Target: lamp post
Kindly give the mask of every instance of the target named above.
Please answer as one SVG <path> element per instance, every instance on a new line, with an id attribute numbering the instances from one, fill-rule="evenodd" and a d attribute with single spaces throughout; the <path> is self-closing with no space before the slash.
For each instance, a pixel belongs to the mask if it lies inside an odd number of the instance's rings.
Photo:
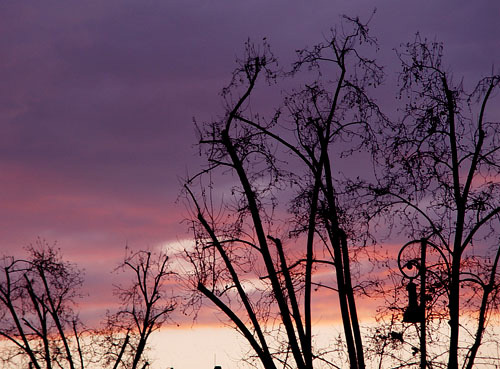
<path id="1" fill-rule="evenodd" d="M 398 267 L 403 276 L 409 280 L 406 288 L 408 292 L 408 305 L 403 314 L 403 322 L 409 323 L 420 324 L 420 369 L 426 369 L 426 303 L 427 299 L 426 292 L 426 282 L 427 266 L 426 268 L 428 245 L 434 250 L 438 252 L 437 256 L 443 259 L 445 265 L 449 272 L 449 266 L 446 258 L 440 248 L 426 238 L 417 240 L 413 240 L 403 245 L 398 254 Z M 417 295 L 416 289 L 417 285 L 413 281 L 419 278 L 420 286 L 420 296 Z"/>

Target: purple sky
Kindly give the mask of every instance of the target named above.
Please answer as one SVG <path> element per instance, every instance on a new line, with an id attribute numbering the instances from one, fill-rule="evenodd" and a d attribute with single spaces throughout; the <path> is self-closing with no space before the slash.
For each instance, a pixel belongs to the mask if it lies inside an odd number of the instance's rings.
<path id="1" fill-rule="evenodd" d="M 241 53 L 246 38 L 258 40 L 265 36 L 284 65 L 291 61 L 295 49 L 313 45 L 337 23 L 341 13 L 366 17 L 377 7 L 371 28 L 381 45 L 379 61 L 387 66 L 389 88 L 382 88 L 379 100 L 388 106 L 397 93 L 391 86 L 398 66 L 393 48 L 412 39 L 416 31 L 429 38 L 444 41 L 446 58 L 458 76 L 465 75 L 466 86 L 500 65 L 500 3 L 496 1 L 229 1 L 72 1 L 9 1 L 0 3 L 0 253 L 17 253 L 39 236 L 50 242 L 57 241 L 66 256 L 86 268 L 88 285 L 99 285 L 123 255 L 123 249 L 127 241 L 133 248 L 152 247 L 187 238 L 186 226 L 180 223 L 185 212 L 182 204 L 176 204 L 181 178 L 198 170 L 201 161 L 193 145 L 196 141 L 192 118 L 202 121 L 217 117 L 223 110 L 218 92 L 229 80 L 236 56 Z M 107 291 L 96 294 L 104 299 Z"/>

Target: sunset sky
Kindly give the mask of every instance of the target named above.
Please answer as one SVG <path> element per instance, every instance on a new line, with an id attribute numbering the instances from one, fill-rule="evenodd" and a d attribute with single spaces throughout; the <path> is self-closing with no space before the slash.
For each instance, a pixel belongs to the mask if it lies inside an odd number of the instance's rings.
<path id="1" fill-rule="evenodd" d="M 366 19 L 377 9 L 370 28 L 381 44 L 378 59 L 386 68 L 388 86 L 380 89 L 379 101 L 388 109 L 396 97 L 395 81 L 399 63 L 393 49 L 412 39 L 418 30 L 423 37 L 445 42 L 445 62 L 452 66 L 455 76 L 463 76 L 466 87 L 500 66 L 500 2 L 488 0 L 406 1 L 343 1 L 333 0 L 303 1 L 273 1 L 67 0 L 4 0 L 0 5 L 0 254 L 21 255 L 24 247 L 40 237 L 59 246 L 67 258 L 85 269 L 86 289 L 90 295 L 84 306 L 88 316 L 103 310 L 113 301 L 110 272 L 123 257 L 126 243 L 132 248 L 179 248 L 188 241 L 187 225 L 181 222 L 186 214 L 183 202 L 177 202 L 182 179 L 198 170 L 202 161 L 197 152 L 193 117 L 200 122 L 218 117 L 224 111 L 219 92 L 229 81 L 236 57 L 242 54 L 244 42 L 249 38 L 257 41 L 265 37 L 284 66 L 293 60 L 295 50 L 318 43 L 344 13 Z M 222 329 L 211 309 L 203 315 L 203 327 L 179 315 L 181 327 L 165 333 L 155 341 L 161 352 L 155 368 L 170 366 L 181 369 L 212 368 L 215 354 L 224 369 L 238 367 L 229 359 L 237 357 L 239 346 L 233 343 L 234 332 Z M 207 340 L 213 345 L 193 357 L 188 342 L 201 348 Z"/>

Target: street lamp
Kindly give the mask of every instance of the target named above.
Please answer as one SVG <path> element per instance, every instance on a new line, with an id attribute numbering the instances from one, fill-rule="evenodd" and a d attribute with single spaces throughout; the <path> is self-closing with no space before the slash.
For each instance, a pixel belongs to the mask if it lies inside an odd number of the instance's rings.
<path id="1" fill-rule="evenodd" d="M 431 246 L 433 250 L 438 251 L 438 256 L 443 260 L 448 272 L 450 268 L 445 256 L 440 248 L 426 238 L 418 240 L 413 240 L 403 245 L 398 255 L 398 267 L 403 276 L 409 280 L 406 288 L 408 292 L 408 305 L 403 314 L 403 322 L 408 323 L 420 324 L 420 369 L 425 369 L 426 365 L 426 303 L 427 299 L 426 292 L 426 282 L 427 266 L 426 266 L 428 246 Z M 416 279 L 420 279 L 420 299 L 418 299 L 417 290 Z"/>

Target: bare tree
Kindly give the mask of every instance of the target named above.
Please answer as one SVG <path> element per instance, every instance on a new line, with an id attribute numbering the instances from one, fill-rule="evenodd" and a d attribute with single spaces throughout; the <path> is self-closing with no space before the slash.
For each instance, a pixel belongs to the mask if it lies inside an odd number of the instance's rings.
<path id="1" fill-rule="evenodd" d="M 122 286 L 116 286 L 115 293 L 119 298 L 121 305 L 118 311 L 108 316 L 106 342 L 107 351 L 106 355 L 106 363 L 113 363 L 113 369 L 121 368 L 134 369 L 141 367 L 145 369 L 149 364 L 144 354 L 147 348 L 147 342 L 152 332 L 157 330 L 169 319 L 169 313 L 173 311 L 175 304 L 172 297 L 167 288 L 168 282 L 173 274 L 168 268 L 169 257 L 163 252 L 156 254 L 149 251 L 129 252 L 123 263 L 117 268 L 126 273 L 132 273 L 134 277 L 130 285 Z"/>
<path id="2" fill-rule="evenodd" d="M 290 73 L 281 73 L 266 41 L 260 47 L 247 42 L 245 57 L 240 61 L 229 86 L 222 91 L 226 106 L 225 115 L 217 121 L 203 125 L 200 129 L 200 150 L 208 158 L 208 165 L 202 172 L 187 181 L 185 186 L 192 210 L 192 228 L 196 242 L 194 248 L 185 250 L 186 259 L 193 265 L 192 282 L 198 292 L 193 303 L 203 296 L 212 302 L 247 340 L 257 358 L 265 368 L 273 369 L 277 367 L 312 368 L 316 365 L 339 366 L 313 346 L 313 317 L 312 294 L 320 287 L 337 292 L 347 354 L 345 360 L 352 369 L 365 368 L 361 331 L 358 320 L 354 291 L 367 286 L 353 281 L 351 264 L 360 249 L 356 232 L 359 225 L 350 218 L 346 204 L 341 203 L 334 173 L 334 164 L 344 156 L 375 143 L 369 120 L 383 117 L 378 108 L 367 95 L 367 91 L 381 82 L 382 70 L 372 59 L 363 56 L 363 51 L 372 52 L 377 42 L 369 36 L 367 25 L 356 19 L 345 17 L 342 27 L 332 30 L 330 38 L 312 48 L 298 51 L 298 59 Z M 252 105 L 252 98 L 267 82 L 272 86 L 283 77 L 293 78 L 303 83 L 296 89 L 285 93 L 284 103 L 267 119 Z M 315 277 L 314 270 L 325 266 L 330 269 L 334 282 L 333 286 Z"/>
<path id="3" fill-rule="evenodd" d="M 166 285 L 171 274 L 168 269 L 168 258 L 164 253 L 155 254 L 143 251 L 128 254 L 120 268 L 127 273 L 133 272 L 131 285 L 117 288 L 116 292 L 121 304 L 120 310 L 108 317 L 106 329 L 102 330 L 85 328 L 77 314 L 79 291 L 83 281 L 82 271 L 72 264 L 63 260 L 59 250 L 39 239 L 36 244 L 28 248 L 28 258 L 24 259 L 6 257 L 2 259 L 2 276 L 0 282 L 0 358 L 7 367 L 27 366 L 39 369 L 67 368 L 80 369 L 92 367 L 107 368 L 146 368 L 149 364 L 144 354 L 147 348 L 147 342 L 152 332 L 160 328 L 166 321 L 174 306 L 173 300 L 167 294 Z"/>
<path id="4" fill-rule="evenodd" d="M 385 222 L 404 232 L 410 239 L 423 240 L 415 245 L 427 245 L 428 255 L 433 261 L 422 262 L 425 255 L 415 254 L 409 266 L 415 266 L 422 281 L 420 304 L 429 329 L 420 332 L 420 344 L 412 343 L 411 334 L 401 341 L 416 347 L 422 359 L 420 366 L 446 366 L 450 369 L 471 368 L 487 361 L 484 355 L 478 363 L 478 355 L 491 314 L 498 308 L 500 285 L 498 266 L 500 254 L 500 164 L 500 131 L 498 122 L 493 122 L 488 110 L 499 87 L 500 76 L 494 74 L 479 81 L 471 93 L 467 93 L 462 82 L 457 83 L 442 61 L 442 43 L 424 41 L 417 35 L 415 41 L 407 44 L 398 54 L 402 64 L 400 97 L 406 104 L 404 119 L 394 122 L 388 122 L 383 131 L 387 146 L 381 153 L 383 169 L 377 186 L 369 187 L 375 198 L 372 216 L 385 215 Z M 393 307 L 401 297 L 397 294 L 393 300 Z"/>
<path id="5" fill-rule="evenodd" d="M 47 245 L 44 241 L 38 240 L 36 244 L 28 248 L 28 258 L 24 260 L 7 257 L 2 259 L 2 275 L 0 283 L 0 336 L 11 344 L 3 352 L 2 359 L 5 365 L 19 365 L 26 362 L 33 368 L 83 368 L 87 359 L 85 355 L 87 349 L 81 339 L 81 331 L 82 327 L 77 314 L 74 313 L 75 301 L 82 283 L 82 272 L 74 265 L 63 261 L 59 252 L 53 247 Z"/>

